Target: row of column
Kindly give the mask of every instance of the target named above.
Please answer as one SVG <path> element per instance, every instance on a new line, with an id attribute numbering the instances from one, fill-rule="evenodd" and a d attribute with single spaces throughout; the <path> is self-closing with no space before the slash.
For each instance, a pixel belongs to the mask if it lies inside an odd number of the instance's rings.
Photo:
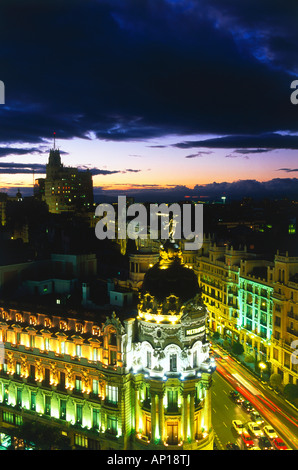
<path id="1" fill-rule="evenodd" d="M 150 391 L 151 399 L 151 440 L 160 439 L 164 441 L 166 438 L 165 417 L 163 400 L 164 396 L 164 392 L 154 391 Z M 186 391 L 182 393 L 183 406 L 182 407 L 182 412 L 181 431 L 180 429 L 181 436 L 184 441 L 188 439 L 192 441 L 195 439 L 195 390 L 190 391 Z M 139 390 L 135 388 L 135 428 L 138 433 L 141 414 L 139 399 Z"/>

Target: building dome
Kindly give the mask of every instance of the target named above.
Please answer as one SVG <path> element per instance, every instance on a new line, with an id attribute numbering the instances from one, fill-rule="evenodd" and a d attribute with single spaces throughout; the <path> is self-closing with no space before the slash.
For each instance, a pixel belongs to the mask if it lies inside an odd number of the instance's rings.
<path id="1" fill-rule="evenodd" d="M 179 298 L 183 303 L 193 298 L 200 293 L 200 290 L 197 277 L 194 272 L 183 264 L 182 255 L 179 246 L 173 241 L 169 240 L 162 245 L 160 251 L 160 258 L 158 263 L 148 270 L 144 278 L 141 295 L 149 294 L 155 297 L 155 299 L 161 302 L 165 301 L 169 296 L 173 295 Z"/>

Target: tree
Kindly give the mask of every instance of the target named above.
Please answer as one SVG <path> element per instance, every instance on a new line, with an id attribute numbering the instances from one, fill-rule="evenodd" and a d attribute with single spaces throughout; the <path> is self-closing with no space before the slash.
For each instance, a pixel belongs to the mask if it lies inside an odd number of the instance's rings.
<path id="1" fill-rule="evenodd" d="M 244 359 L 246 363 L 253 363 L 255 360 L 254 356 L 250 354 L 246 356 L 245 357 Z"/>
<path id="2" fill-rule="evenodd" d="M 282 379 L 280 375 L 278 374 L 272 374 L 270 377 L 270 383 L 272 387 L 277 389 L 281 384 L 282 383 Z"/>
<path id="3" fill-rule="evenodd" d="M 220 336 L 219 331 L 218 333 L 217 331 L 213 333 L 212 339 L 216 341 L 217 340 L 221 337 Z"/>
<path id="4" fill-rule="evenodd" d="M 285 398 L 291 401 L 295 401 L 298 397 L 298 385 L 290 384 L 290 383 L 284 386 L 284 394 Z"/>
<path id="5" fill-rule="evenodd" d="M 243 345 L 239 342 L 234 342 L 232 346 L 232 353 L 236 355 L 237 356 L 243 354 L 244 350 Z"/>
<path id="6" fill-rule="evenodd" d="M 31 421 L 33 422 L 25 421 L 21 426 L 19 430 L 18 438 L 23 440 L 26 447 L 32 447 L 38 450 L 49 450 L 54 449 L 67 450 L 71 448 L 69 439 L 61 435 L 61 431 L 59 429 L 52 426 L 45 425 L 37 421 Z"/>

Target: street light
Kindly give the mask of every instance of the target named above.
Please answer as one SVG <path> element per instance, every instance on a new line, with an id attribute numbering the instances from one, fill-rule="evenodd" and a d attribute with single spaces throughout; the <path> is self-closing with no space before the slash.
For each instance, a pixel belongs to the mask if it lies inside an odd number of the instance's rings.
<path id="1" fill-rule="evenodd" d="M 266 365 L 264 362 L 260 362 L 259 365 L 260 371 L 261 369 L 261 380 L 262 378 L 263 373 L 267 366 Z"/>

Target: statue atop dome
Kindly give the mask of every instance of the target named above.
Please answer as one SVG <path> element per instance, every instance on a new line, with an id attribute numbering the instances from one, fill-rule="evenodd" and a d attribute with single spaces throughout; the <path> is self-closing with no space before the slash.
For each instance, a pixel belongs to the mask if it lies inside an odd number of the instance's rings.
<path id="1" fill-rule="evenodd" d="M 184 266 L 182 254 L 179 244 L 173 240 L 167 240 L 160 246 L 160 257 L 158 262 L 151 268 L 147 272 L 144 278 L 143 285 L 141 291 L 141 298 L 148 294 L 154 297 L 159 304 L 164 304 L 170 296 L 178 297 L 181 304 L 195 297 L 200 291 L 197 277 L 191 268 Z"/>

